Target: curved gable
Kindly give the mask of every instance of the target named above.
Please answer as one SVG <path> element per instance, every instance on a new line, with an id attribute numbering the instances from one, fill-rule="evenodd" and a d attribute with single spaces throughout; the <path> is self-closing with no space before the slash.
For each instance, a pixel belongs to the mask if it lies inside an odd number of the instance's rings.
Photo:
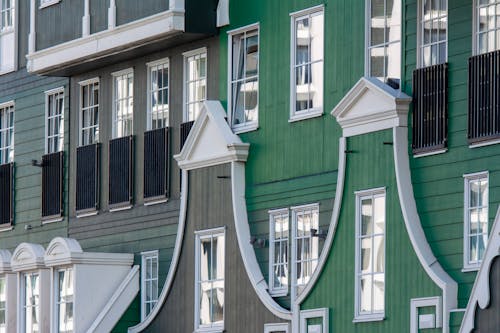
<path id="1" fill-rule="evenodd" d="M 44 268 L 44 249 L 41 245 L 37 244 L 27 243 L 21 243 L 15 250 L 12 256 L 11 262 L 11 266 L 13 271 L 20 271 Z"/>

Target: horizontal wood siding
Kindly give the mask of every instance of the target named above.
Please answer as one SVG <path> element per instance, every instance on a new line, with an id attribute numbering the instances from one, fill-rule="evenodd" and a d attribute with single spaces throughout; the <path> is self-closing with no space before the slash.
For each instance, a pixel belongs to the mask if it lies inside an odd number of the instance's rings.
<path id="1" fill-rule="evenodd" d="M 165 0 L 143 0 L 139 1 L 135 0 L 116 0 L 116 24 L 121 25 L 168 10 L 169 8 L 169 1 Z"/>

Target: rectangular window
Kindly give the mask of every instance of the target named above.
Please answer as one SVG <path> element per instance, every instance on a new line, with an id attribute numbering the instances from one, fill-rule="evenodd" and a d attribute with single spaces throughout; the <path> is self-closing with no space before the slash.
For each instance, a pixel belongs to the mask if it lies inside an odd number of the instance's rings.
<path id="1" fill-rule="evenodd" d="M 447 0 L 420 0 L 419 4 L 420 6 L 420 59 L 420 67 L 426 67 L 445 63 L 447 59 Z"/>
<path id="2" fill-rule="evenodd" d="M 10 163 L 14 161 L 14 102 L 8 102 L 0 105 L 0 164 Z"/>
<path id="3" fill-rule="evenodd" d="M 0 276 L 0 333 L 6 333 L 6 297 L 7 293 L 6 286 L 6 280 L 5 276 Z"/>
<path id="4" fill-rule="evenodd" d="M 93 144 L 99 142 L 99 79 L 93 79 L 85 82 L 80 82 L 80 91 L 81 95 L 80 106 L 80 145 L 83 146 Z"/>
<path id="5" fill-rule="evenodd" d="M 293 236 L 292 253 L 293 257 L 292 276 L 294 282 L 294 286 L 300 288 L 308 283 L 318 263 L 319 247 L 319 238 L 313 235 L 313 228 L 317 233 L 319 225 L 319 204 L 291 207 L 292 213 Z"/>
<path id="6" fill-rule="evenodd" d="M 46 92 L 46 152 L 49 154 L 61 151 L 64 149 L 64 89 L 59 87 L 58 89 Z"/>
<path id="7" fill-rule="evenodd" d="M 203 101 L 206 100 L 207 86 L 207 52 L 205 48 L 196 50 L 184 54 L 185 68 L 185 85 L 184 89 L 185 99 L 185 103 L 184 120 L 187 122 L 196 120 L 201 110 Z"/>
<path id="8" fill-rule="evenodd" d="M 58 332 L 63 333 L 71 333 L 74 329 L 74 293 L 73 268 L 57 269 L 56 276 L 56 304 Z"/>
<path id="9" fill-rule="evenodd" d="M 201 331 L 205 329 L 224 329 L 224 306 L 225 292 L 224 287 L 225 265 L 225 230 L 219 229 L 197 232 L 196 235 L 196 264 L 195 315 L 196 320 L 195 327 L 197 331 Z"/>
<path id="10" fill-rule="evenodd" d="M 375 189 L 372 190 L 356 192 L 356 283 L 355 288 L 356 296 L 355 319 L 364 320 L 380 320 L 384 318 L 385 299 L 385 189 Z"/>
<path id="11" fill-rule="evenodd" d="M 273 296 L 286 295 L 288 292 L 289 277 L 288 262 L 289 240 L 289 222 L 288 209 L 278 210 L 270 211 L 270 227 L 269 250 L 269 282 L 270 292 Z"/>
<path id="12" fill-rule="evenodd" d="M 155 306 L 158 300 L 158 251 L 151 251 L 142 253 L 141 278 L 141 300 L 142 298 L 141 311 L 142 319 L 144 319 L 152 310 Z"/>
<path id="13" fill-rule="evenodd" d="M 15 18 L 15 1 L 17 0 L 0 0 L 1 4 L 0 13 L 0 32 L 4 32 L 8 30 L 10 30 L 14 28 Z"/>
<path id="14" fill-rule="evenodd" d="M 113 78 L 113 89 L 114 93 L 113 106 L 113 138 L 119 138 L 131 135 L 133 134 L 133 94 L 134 80 L 133 69 L 129 69 L 112 74 Z"/>
<path id="15" fill-rule="evenodd" d="M 500 0 L 476 0 L 475 16 L 476 50 L 476 54 L 482 54 L 494 51 L 500 49 Z"/>
<path id="16" fill-rule="evenodd" d="M 152 130 L 167 127 L 169 126 L 169 59 L 164 59 L 148 64 L 148 94 L 149 98 L 148 103 L 148 118 L 147 122 L 149 130 Z"/>
<path id="17" fill-rule="evenodd" d="M 488 237 L 488 208 L 489 204 L 488 189 L 488 172 L 483 172 L 474 174 L 464 175 L 464 216 L 464 269 L 479 269 L 487 245 Z"/>
<path id="18" fill-rule="evenodd" d="M 16 14 L 15 10 L 16 0 L 0 0 L 0 75 L 15 70 L 16 66 L 16 52 L 17 54 L 16 45 Z"/>
<path id="19" fill-rule="evenodd" d="M 258 98 L 259 54 L 259 30 L 257 25 L 230 33 L 230 60 L 232 57 L 231 71 L 231 87 L 230 91 L 231 111 L 231 119 L 232 125 L 235 130 L 249 130 L 257 128 L 258 118 Z"/>
<path id="20" fill-rule="evenodd" d="M 323 6 L 292 14 L 292 57 L 291 61 L 292 65 L 291 72 L 291 120 L 297 120 L 311 117 L 321 115 L 323 111 L 323 83 L 324 31 L 324 23 Z"/>
<path id="21" fill-rule="evenodd" d="M 40 278 L 39 274 L 35 273 L 27 273 L 23 275 L 23 294 L 24 292 L 23 306 L 24 332 L 39 332 L 41 328 L 40 325 Z"/>
<path id="22" fill-rule="evenodd" d="M 367 0 L 367 72 L 367 76 L 376 77 L 394 87 L 399 88 L 401 73 L 401 1 L 397 0 L 393 1 L 389 0 Z"/>

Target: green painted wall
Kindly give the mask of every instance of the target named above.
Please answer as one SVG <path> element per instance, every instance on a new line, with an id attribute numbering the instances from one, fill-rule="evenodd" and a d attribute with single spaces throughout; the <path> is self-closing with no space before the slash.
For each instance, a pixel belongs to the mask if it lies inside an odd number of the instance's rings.
<path id="1" fill-rule="evenodd" d="M 429 278 L 420 264 L 408 237 L 399 202 L 394 166 L 393 146 L 383 144 L 392 141 L 392 129 L 358 136 L 347 139 L 347 149 L 354 152 L 347 155 L 345 184 L 339 221 L 332 248 L 323 271 L 316 285 L 301 307 L 302 310 L 325 307 L 330 308 L 330 332 L 407 332 L 410 324 L 410 298 L 441 296 L 441 291 Z M 368 189 L 386 186 L 386 191 L 385 300 L 385 320 L 377 322 L 359 323 L 353 324 L 354 312 L 355 286 L 355 191 Z"/>

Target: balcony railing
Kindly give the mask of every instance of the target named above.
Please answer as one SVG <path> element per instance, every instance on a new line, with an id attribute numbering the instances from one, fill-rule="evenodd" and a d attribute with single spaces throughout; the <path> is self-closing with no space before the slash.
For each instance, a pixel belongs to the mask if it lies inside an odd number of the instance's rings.
<path id="1" fill-rule="evenodd" d="M 448 105 L 447 101 L 448 89 L 448 67 L 446 63 L 418 69 L 413 72 L 413 102 L 414 100 L 412 146 L 414 154 L 422 154 L 446 148 L 447 142 L 447 117 Z"/>
<path id="2" fill-rule="evenodd" d="M 144 197 L 145 201 L 152 201 L 165 198 L 168 196 L 169 186 L 169 159 L 170 151 L 169 128 L 162 128 L 148 131 L 144 135 Z"/>
<path id="3" fill-rule="evenodd" d="M 47 154 L 42 157 L 42 219 L 48 219 L 60 217 L 63 215 L 63 189 L 64 151 L 48 154 Z"/>
<path id="4" fill-rule="evenodd" d="M 132 202 L 133 196 L 133 136 L 128 136 L 115 139 L 109 141 L 109 201 L 110 209 L 120 208 L 125 206 L 129 206 Z"/>
<path id="5" fill-rule="evenodd" d="M 82 146 L 77 148 L 77 166 L 76 189 L 76 208 L 77 212 L 83 213 L 86 211 L 96 211 L 99 207 L 99 202 L 100 174 L 99 170 L 100 166 L 100 144 L 98 143 Z"/>
<path id="6" fill-rule="evenodd" d="M 13 179 L 14 163 L 8 163 L 0 165 L 0 225 L 5 225 L 12 224 L 13 220 Z"/>
<path id="7" fill-rule="evenodd" d="M 472 144 L 495 139 L 500 139 L 500 50 L 480 55 L 469 58 L 469 79 L 468 86 L 469 90 L 468 131 L 468 141 Z"/>

